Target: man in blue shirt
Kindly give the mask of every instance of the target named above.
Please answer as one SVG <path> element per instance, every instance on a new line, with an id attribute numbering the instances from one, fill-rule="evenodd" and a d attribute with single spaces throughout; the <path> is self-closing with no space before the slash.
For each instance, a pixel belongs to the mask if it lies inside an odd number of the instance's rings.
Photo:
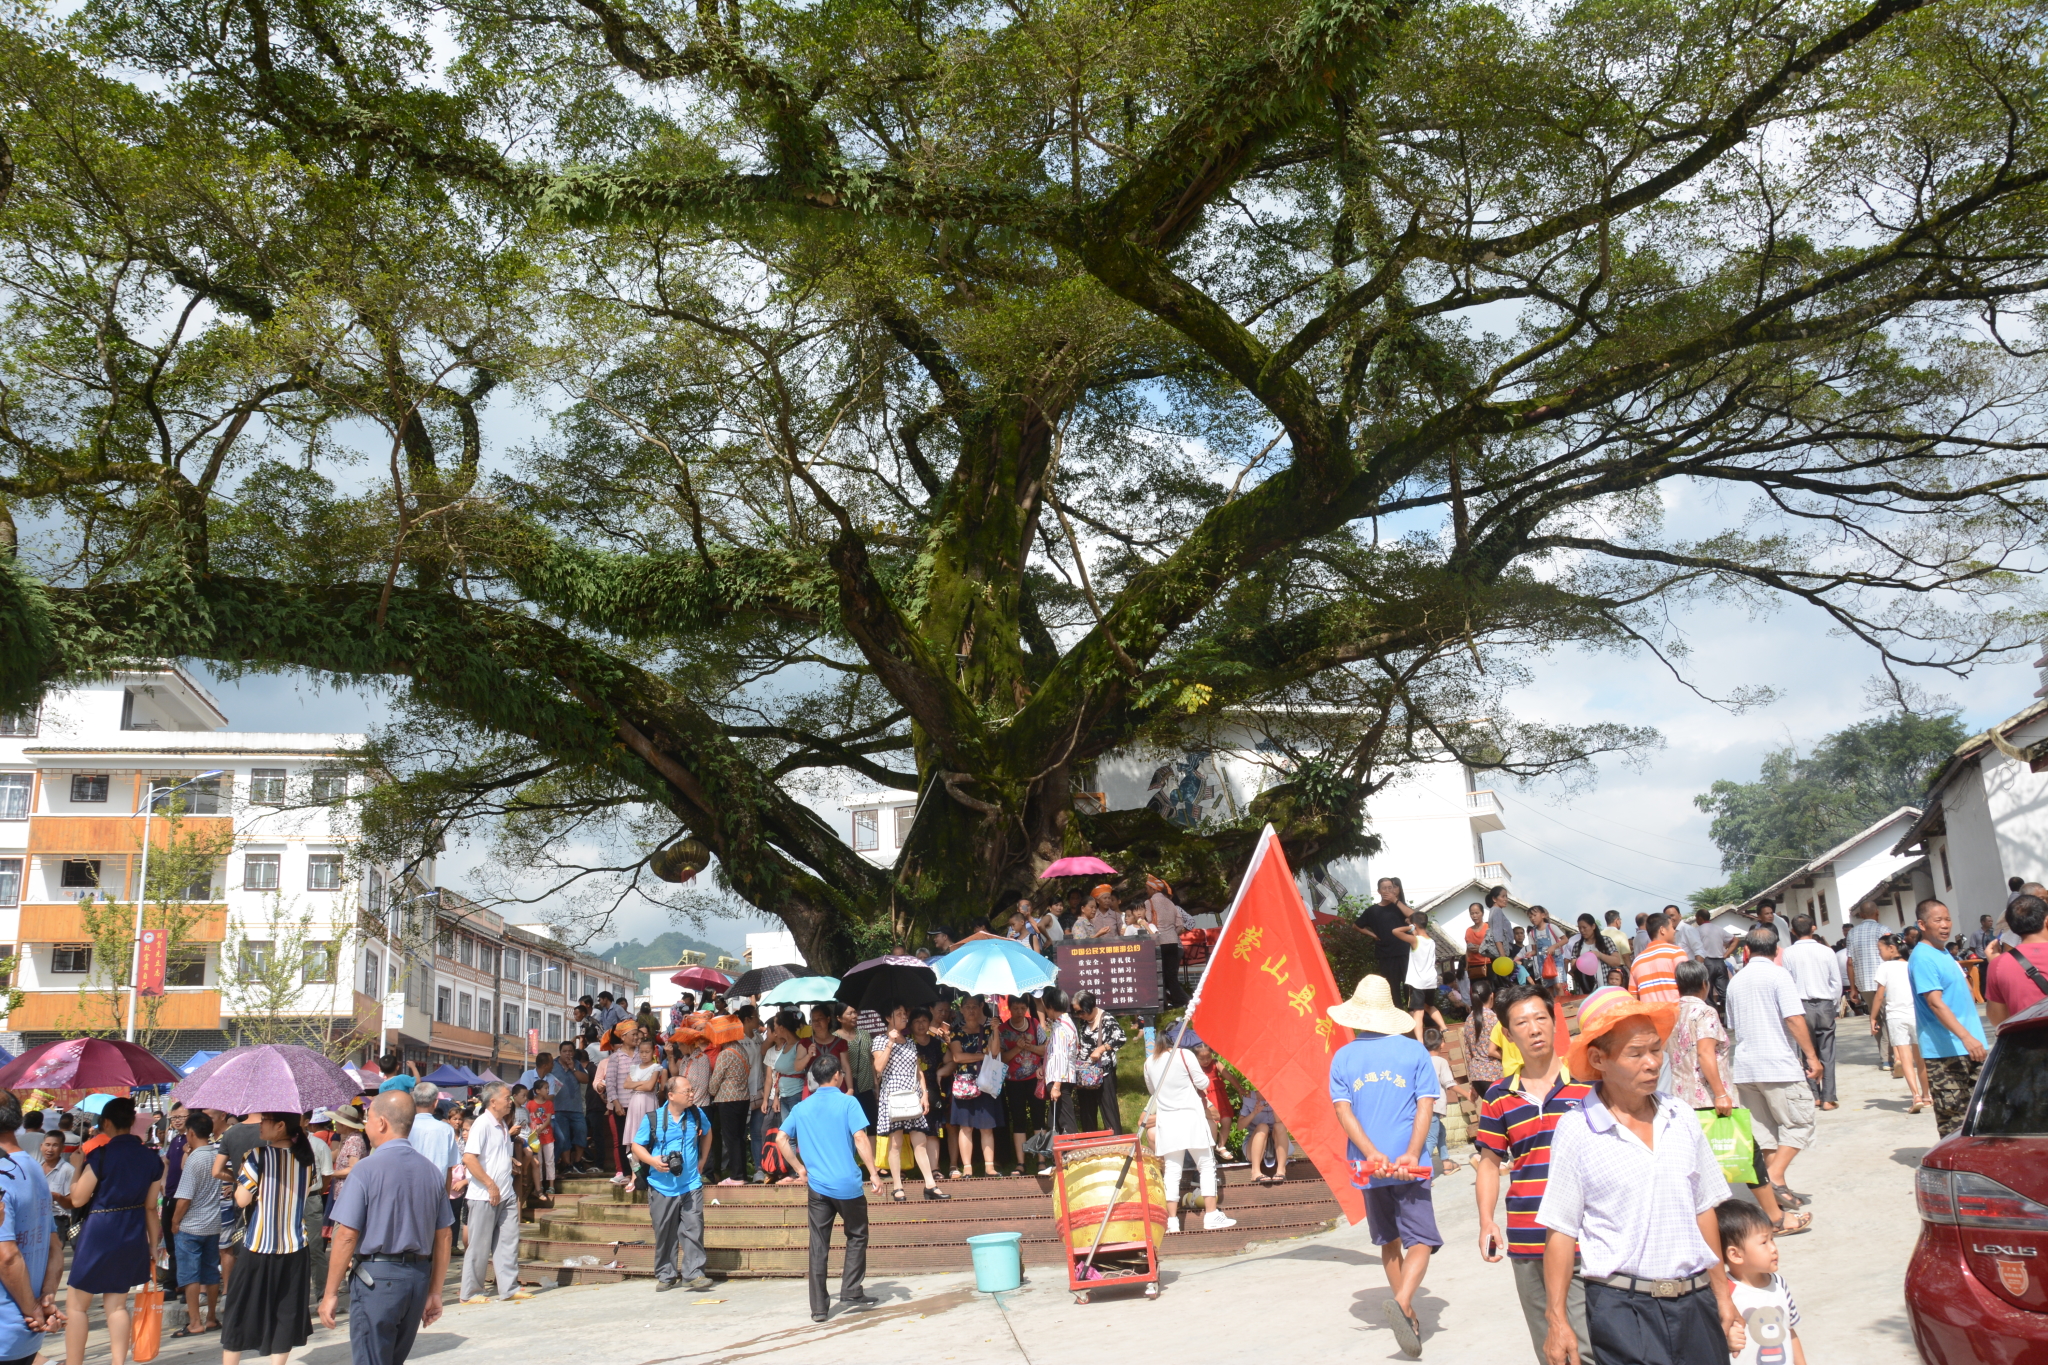
<path id="1" fill-rule="evenodd" d="M 1443 1244 L 1435 1222 L 1428 1170 L 1418 1177 L 1391 1172 L 1387 1166 L 1425 1167 L 1423 1152 L 1435 1104 L 1443 1096 L 1429 1052 L 1412 1036 L 1413 1016 L 1395 1006 L 1387 979 L 1370 974 L 1362 979 L 1350 1000 L 1327 1010 L 1332 1021 L 1359 1032 L 1357 1039 L 1338 1050 L 1330 1065 L 1329 1092 L 1336 1118 L 1348 1137 L 1353 1184 L 1364 1190 L 1371 1240 L 1381 1248 L 1383 1267 L 1394 1293 L 1385 1314 L 1405 1354 L 1419 1358 L 1423 1341 L 1413 1305 L 1433 1251 Z"/>
<path id="2" fill-rule="evenodd" d="M 433 1111 L 441 1096 L 437 1085 L 423 1081 L 417 1083 L 411 1092 L 415 1103 L 415 1112 L 408 1139 L 409 1147 L 441 1169 L 445 1181 L 450 1178 L 454 1169 L 462 1163 L 462 1142 L 449 1124 L 434 1116 Z"/>
<path id="3" fill-rule="evenodd" d="M 22 1152 L 17 1139 L 23 1116 L 19 1101 L 0 1092 L 0 1292 L 0 1360 L 18 1361 L 34 1357 L 41 1348 L 44 1323 L 56 1309 L 56 1292 L 62 1276 L 62 1244 L 55 1229 L 51 1194 L 39 1160 Z"/>
<path id="4" fill-rule="evenodd" d="M 1917 905 L 1922 938 L 1909 957 L 1908 972 L 1914 997 L 1919 1049 L 1926 1066 L 1940 1139 L 1960 1129 L 1986 1050 L 1982 1025 L 1967 979 L 1958 963 L 1940 946 L 1948 942 L 1952 918 L 1947 906 L 1929 897 Z"/>
<path id="5" fill-rule="evenodd" d="M 703 1112 L 696 1107 L 690 1079 L 679 1075 L 669 1081 L 667 1103 L 643 1117 L 632 1141 L 632 1157 L 648 1166 L 649 1204 L 656 1240 L 656 1292 L 666 1292 L 681 1284 L 692 1290 L 709 1289 L 713 1283 L 704 1273 L 702 1170 L 709 1158 L 711 1134 Z"/>
<path id="6" fill-rule="evenodd" d="M 877 1194 L 881 1184 L 863 1107 L 846 1089 L 846 1079 L 840 1060 L 827 1051 L 813 1061 L 808 1072 L 815 1087 L 813 1094 L 793 1107 L 782 1121 L 775 1141 L 794 1174 L 784 1182 L 807 1182 L 809 1235 L 808 1286 L 813 1322 L 827 1321 L 830 1305 L 826 1279 L 834 1216 L 844 1222 L 847 1237 L 839 1299 L 855 1309 L 873 1306 L 880 1301 L 863 1293 L 869 1217 L 860 1175 L 863 1165 Z"/>

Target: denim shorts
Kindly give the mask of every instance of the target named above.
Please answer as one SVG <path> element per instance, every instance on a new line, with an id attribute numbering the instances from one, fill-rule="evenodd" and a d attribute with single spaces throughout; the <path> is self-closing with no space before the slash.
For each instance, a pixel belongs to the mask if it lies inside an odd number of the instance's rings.
<path id="1" fill-rule="evenodd" d="M 180 1231 L 173 1238 L 178 1284 L 216 1285 L 221 1282 L 219 1254 L 220 1239 L 218 1234 L 191 1234 Z"/>
<path id="2" fill-rule="evenodd" d="M 553 1117 L 553 1128 L 556 1144 L 565 1149 L 580 1149 L 588 1145 L 588 1134 L 585 1115 L 581 1111 L 567 1112 L 557 1111 Z"/>

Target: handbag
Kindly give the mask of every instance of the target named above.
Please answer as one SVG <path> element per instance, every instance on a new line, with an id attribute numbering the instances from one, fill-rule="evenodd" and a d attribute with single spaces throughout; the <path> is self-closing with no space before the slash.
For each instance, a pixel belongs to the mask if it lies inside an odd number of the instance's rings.
<path id="1" fill-rule="evenodd" d="M 1035 1160 L 1049 1160 L 1053 1152 L 1053 1137 L 1049 1129 L 1041 1128 L 1032 1133 L 1026 1140 L 1024 1146 L 1024 1155 Z"/>
<path id="2" fill-rule="evenodd" d="M 1734 1108 L 1725 1118 L 1712 1109 L 1698 1110 L 1708 1142 L 1726 1179 L 1732 1183 L 1751 1184 L 1756 1180 L 1755 1151 L 1751 1112 L 1745 1108 Z"/>
<path id="3" fill-rule="evenodd" d="M 153 1271 L 149 1286 L 136 1294 L 131 1321 L 131 1359 L 141 1365 L 154 1360 L 160 1351 L 164 1294 Z"/>
<path id="4" fill-rule="evenodd" d="M 1108 1071 L 1104 1064 L 1092 1062 L 1081 1062 L 1076 1064 L 1076 1084 L 1085 1088 L 1095 1088 L 1101 1086 Z"/>
<path id="5" fill-rule="evenodd" d="M 972 1099 L 980 1096 L 979 1069 L 970 1070 L 963 1068 L 954 1073 L 951 1083 L 951 1093 L 955 1099 Z"/>
<path id="6" fill-rule="evenodd" d="M 921 1096 L 914 1092 L 893 1092 L 886 1096 L 885 1116 L 891 1120 L 913 1120 L 921 1117 L 924 1112 L 924 1106 Z"/>
<path id="7" fill-rule="evenodd" d="M 977 1088 L 981 1093 L 992 1096 L 1001 1095 L 1007 1078 L 1007 1066 L 1000 1056 L 991 1053 L 984 1056 L 978 1070 Z"/>

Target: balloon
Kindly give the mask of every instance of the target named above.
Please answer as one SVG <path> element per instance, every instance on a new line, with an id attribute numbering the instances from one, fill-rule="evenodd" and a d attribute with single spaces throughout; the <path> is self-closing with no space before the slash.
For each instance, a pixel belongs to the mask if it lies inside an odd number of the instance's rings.
<path id="1" fill-rule="evenodd" d="M 1513 962 L 1510 958 L 1503 956 L 1492 959 L 1491 968 L 1494 974 L 1505 977 L 1513 975 L 1514 967 Z"/>
<path id="2" fill-rule="evenodd" d="M 1575 965 L 1577 970 L 1582 974 L 1588 976 L 1595 976 L 1598 972 L 1598 959 L 1592 950 L 1588 949 L 1582 952 L 1576 960 Z"/>

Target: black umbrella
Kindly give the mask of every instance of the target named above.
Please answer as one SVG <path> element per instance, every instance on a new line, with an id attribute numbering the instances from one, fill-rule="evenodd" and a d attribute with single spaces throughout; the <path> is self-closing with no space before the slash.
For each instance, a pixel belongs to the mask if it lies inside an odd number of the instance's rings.
<path id="1" fill-rule="evenodd" d="M 880 1014 L 898 1004 L 912 1008 L 936 1003 L 940 998 L 935 971 L 927 962 L 907 955 L 888 955 L 857 964 L 843 975 L 836 998 L 843 1003 Z"/>
<path id="2" fill-rule="evenodd" d="M 786 965 L 770 965 L 749 970 L 733 981 L 724 993 L 729 997 L 742 996 L 754 999 L 797 975 L 796 971 Z"/>

